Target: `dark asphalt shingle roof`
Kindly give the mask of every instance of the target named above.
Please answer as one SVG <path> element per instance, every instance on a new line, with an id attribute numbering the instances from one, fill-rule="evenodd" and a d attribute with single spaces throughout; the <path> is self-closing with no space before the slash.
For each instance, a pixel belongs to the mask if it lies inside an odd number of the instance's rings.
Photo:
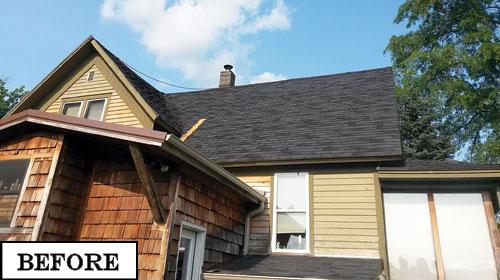
<path id="1" fill-rule="evenodd" d="M 500 170 L 500 164 L 479 164 L 467 162 L 452 160 L 429 160 L 409 159 L 404 160 L 406 161 L 401 161 L 390 163 L 385 163 L 378 168 L 378 170 L 385 171 L 449 171 L 482 170 Z"/>
<path id="2" fill-rule="evenodd" d="M 345 158 L 360 157 L 401 156 L 400 136 L 392 70 L 388 68 L 370 70 L 241 86 L 227 88 L 165 95 L 165 102 L 177 120 L 180 129 L 183 134 L 201 118 L 207 119 L 186 142 L 194 148 L 218 163 L 229 163 L 286 160 Z"/>
<path id="3" fill-rule="evenodd" d="M 375 280 L 378 275 L 381 263 L 379 259 L 342 258 L 324 257 L 300 256 L 279 256 L 275 255 L 269 256 L 260 256 L 248 255 L 229 265 L 217 271 L 212 271 L 212 273 L 257 276 L 280 277 L 315 278 L 319 279 L 354 280 Z"/>

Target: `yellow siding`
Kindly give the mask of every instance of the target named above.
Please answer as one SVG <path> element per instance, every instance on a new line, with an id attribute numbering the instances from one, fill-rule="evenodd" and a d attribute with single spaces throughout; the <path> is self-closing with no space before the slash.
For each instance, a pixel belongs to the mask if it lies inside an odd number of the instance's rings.
<path id="1" fill-rule="evenodd" d="M 80 98 L 88 99 L 90 96 L 97 95 L 101 97 L 105 95 L 110 97 L 104 119 L 105 122 L 114 123 L 138 127 L 142 127 L 141 123 L 112 86 L 106 79 L 96 65 L 94 65 L 84 74 L 59 97 L 46 109 L 46 112 L 60 114 L 61 105 L 64 99 L 72 99 L 72 100 Z M 91 81 L 87 81 L 87 74 L 91 71 L 95 71 L 95 78 Z"/>
<path id="2" fill-rule="evenodd" d="M 270 221 L 271 223 L 270 214 L 270 204 L 269 204 L 271 192 L 271 187 L 273 179 L 273 176 L 239 176 L 240 181 L 241 180 L 262 194 L 267 198 L 266 208 L 264 212 L 260 215 L 253 218 L 251 222 L 250 239 L 250 253 L 257 254 L 265 254 L 269 252 L 270 236 Z"/>
<path id="3" fill-rule="evenodd" d="M 313 215 L 314 234 L 313 238 L 314 254 L 319 255 L 337 255 L 352 256 L 379 257 L 379 239 L 378 235 L 374 183 L 374 174 L 368 173 L 354 173 L 352 174 L 313 174 L 313 204 L 311 208 Z"/>

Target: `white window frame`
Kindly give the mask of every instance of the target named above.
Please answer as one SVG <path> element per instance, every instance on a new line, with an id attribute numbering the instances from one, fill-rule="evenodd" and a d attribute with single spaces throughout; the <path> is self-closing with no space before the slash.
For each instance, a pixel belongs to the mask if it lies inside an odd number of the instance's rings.
<path id="1" fill-rule="evenodd" d="M 309 217 L 310 213 L 309 196 L 309 172 L 289 172 L 285 173 L 274 173 L 273 198 L 273 223 L 272 227 L 271 248 L 272 252 L 293 253 L 302 254 L 306 253 L 310 253 L 310 221 Z M 277 225 L 277 214 L 278 212 L 276 208 L 277 204 L 278 176 L 283 175 L 289 175 L 291 174 L 305 175 L 306 187 L 306 207 L 305 211 L 306 221 L 306 249 L 302 250 L 292 250 L 282 249 L 276 248 L 276 239 L 277 231 L 276 233 Z M 305 212 L 301 210 L 285 210 L 280 212 L 284 212 L 288 213 L 297 212 Z"/>
<path id="2" fill-rule="evenodd" d="M 108 98 L 99 98 L 97 99 L 90 99 L 85 101 L 85 109 L 81 117 L 82 118 L 86 119 L 85 116 L 86 113 L 88 108 L 88 103 L 90 102 L 104 100 L 103 111 L 102 109 L 101 115 L 99 121 L 103 121 L 104 116 L 108 100 Z"/>
<path id="3" fill-rule="evenodd" d="M 105 115 L 106 107 L 109 101 L 107 97 L 103 97 L 103 98 L 90 99 L 77 101 L 71 101 L 65 102 L 63 101 L 62 107 L 60 113 L 62 116 L 64 112 L 64 107 L 68 104 L 75 104 L 79 103 L 81 105 L 80 106 L 77 117 L 86 119 L 85 118 L 85 114 L 87 110 L 89 102 L 96 101 L 104 100 L 103 111 L 102 109 L 101 115 L 99 121 L 103 121 Z"/>
<path id="4" fill-rule="evenodd" d="M 80 104 L 79 110 L 77 116 L 75 117 L 80 117 L 82 112 L 82 110 L 85 104 L 84 105 L 84 101 L 70 101 L 68 102 L 64 102 L 62 106 L 61 114 L 66 116 L 70 116 L 69 115 L 65 115 L 64 112 L 65 106 L 69 104 Z M 70 117 L 72 117 L 71 115 Z"/>
<path id="5" fill-rule="evenodd" d="M 202 267 L 204 260 L 204 255 L 206 235 L 206 229 L 203 227 L 186 221 L 182 221 L 181 226 L 179 242 L 182 237 L 182 230 L 185 229 L 196 232 L 196 242 L 194 254 L 194 258 L 192 266 L 192 275 L 193 280 L 200 280 L 202 273 Z M 195 274 L 199 276 L 199 278 L 195 278 Z M 176 258 L 176 265 L 178 261 Z"/>

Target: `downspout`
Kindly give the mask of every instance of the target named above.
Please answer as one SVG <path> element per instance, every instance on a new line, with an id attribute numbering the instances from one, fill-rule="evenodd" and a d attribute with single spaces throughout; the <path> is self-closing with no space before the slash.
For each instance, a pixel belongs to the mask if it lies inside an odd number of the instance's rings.
<path id="1" fill-rule="evenodd" d="M 264 212 L 265 208 L 265 201 L 260 201 L 259 207 L 249 212 L 245 217 L 245 234 L 244 238 L 243 255 L 245 256 L 247 255 L 249 251 L 250 235 L 250 227 L 251 218 L 252 218 Z"/>

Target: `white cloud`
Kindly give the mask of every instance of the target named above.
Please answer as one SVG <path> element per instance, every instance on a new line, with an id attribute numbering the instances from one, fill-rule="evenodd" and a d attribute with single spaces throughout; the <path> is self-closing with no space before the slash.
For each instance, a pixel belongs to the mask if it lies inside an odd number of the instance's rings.
<path id="1" fill-rule="evenodd" d="M 262 83 L 276 81 L 283 80 L 287 79 L 287 76 L 273 73 L 269 72 L 264 72 L 260 74 L 251 79 L 250 83 L 252 84 L 255 83 Z"/>
<path id="2" fill-rule="evenodd" d="M 278 30 L 286 30 L 291 27 L 290 10 L 282 0 L 266 0 L 273 5 L 269 10 L 264 0 L 179 0 L 175 1 L 157 0 L 105 0 L 101 8 L 101 16 L 107 20 L 124 23 L 134 31 L 140 34 L 141 42 L 156 58 L 158 64 L 167 67 L 180 70 L 184 77 L 203 86 L 217 86 L 218 74 L 224 64 L 234 64 L 238 82 L 243 82 L 253 63 L 250 57 L 255 45 L 243 41 L 242 37 L 246 34 L 254 34 L 265 31 Z"/>

